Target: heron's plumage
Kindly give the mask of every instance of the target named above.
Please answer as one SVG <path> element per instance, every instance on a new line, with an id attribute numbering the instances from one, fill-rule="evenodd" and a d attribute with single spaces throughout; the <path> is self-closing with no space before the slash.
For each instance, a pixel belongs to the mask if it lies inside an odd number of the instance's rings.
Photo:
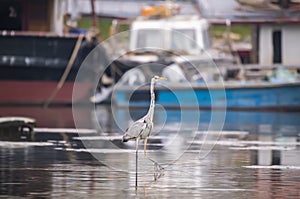
<path id="1" fill-rule="evenodd" d="M 153 117 L 155 104 L 154 85 L 156 81 L 160 80 L 164 80 L 167 78 L 162 78 L 158 76 L 154 76 L 151 80 L 150 91 L 151 97 L 150 106 L 148 111 L 146 115 L 140 119 L 136 121 L 128 128 L 123 136 L 123 142 L 126 142 L 130 140 L 137 140 L 137 138 L 142 139 L 146 139 L 150 134 L 152 130 L 153 126 Z"/>
<path id="2" fill-rule="evenodd" d="M 142 118 L 134 122 L 126 131 L 123 137 L 123 142 L 126 142 L 130 140 L 134 140 L 137 138 L 144 139 L 150 135 L 153 125 L 153 124 L 151 121 L 149 122 L 146 121 L 145 117 Z"/>

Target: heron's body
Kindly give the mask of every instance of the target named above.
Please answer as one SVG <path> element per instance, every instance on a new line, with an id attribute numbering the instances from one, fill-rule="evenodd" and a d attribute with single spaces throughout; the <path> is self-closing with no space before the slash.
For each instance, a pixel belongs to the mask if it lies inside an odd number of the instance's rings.
<path id="1" fill-rule="evenodd" d="M 153 122 L 151 121 L 147 121 L 147 118 L 144 117 L 136 121 L 127 129 L 125 134 L 123 137 L 123 142 L 126 142 L 130 140 L 135 140 L 139 138 L 141 140 L 146 138 L 149 137 L 150 133 L 151 133 L 153 126 Z"/>

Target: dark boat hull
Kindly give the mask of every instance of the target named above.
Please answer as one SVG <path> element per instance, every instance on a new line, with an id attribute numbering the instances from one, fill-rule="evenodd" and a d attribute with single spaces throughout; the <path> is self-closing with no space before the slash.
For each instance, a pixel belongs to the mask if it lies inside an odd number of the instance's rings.
<path id="1" fill-rule="evenodd" d="M 79 83 L 75 86 L 81 90 L 75 95 L 77 96 L 72 97 L 73 92 L 73 88 L 74 82 L 67 82 L 61 87 L 53 98 L 51 97 L 57 88 L 58 82 L 54 81 L 19 81 L 16 80 L 12 81 L 0 81 L 0 104 L 5 105 L 13 105 L 17 104 L 28 105 L 40 105 L 47 103 L 50 99 L 52 104 L 70 104 L 73 102 L 77 102 L 89 96 L 90 96 L 90 91 L 93 86 L 89 83 Z"/>
<path id="2" fill-rule="evenodd" d="M 21 34 L 12 34 L 0 35 L 0 104 L 44 104 L 48 102 L 52 104 L 70 104 L 88 98 L 91 94 L 92 88 L 95 84 L 96 75 L 95 71 L 101 67 L 101 62 L 107 62 L 104 49 L 98 46 L 96 41 L 88 41 L 84 39 L 78 43 L 79 36 L 35 35 L 25 35 Z M 101 50 L 100 55 L 94 61 L 98 65 L 85 68 L 84 72 L 85 76 L 80 79 L 76 79 L 79 70 L 82 66 L 85 59 L 93 49 Z M 76 81 L 76 96 L 73 97 L 73 88 Z M 79 43 L 81 45 L 77 52 L 75 46 Z M 76 58 L 72 61 L 69 60 L 74 54 Z M 69 64 L 71 70 L 66 70 Z M 58 86 L 59 82 L 62 84 L 62 87 Z M 62 78 L 65 73 L 67 78 Z"/>

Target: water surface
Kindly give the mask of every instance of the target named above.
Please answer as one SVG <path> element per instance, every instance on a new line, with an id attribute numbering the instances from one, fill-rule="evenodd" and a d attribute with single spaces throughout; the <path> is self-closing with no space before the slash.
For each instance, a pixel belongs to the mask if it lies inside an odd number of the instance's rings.
<path id="1" fill-rule="evenodd" d="M 139 188 L 135 191 L 135 145 L 133 141 L 126 144 L 119 141 L 123 131 L 131 122 L 130 115 L 134 120 L 144 114 L 147 110 L 133 110 L 128 114 L 126 110 L 115 109 L 112 115 L 110 107 L 100 106 L 95 112 L 83 108 L 79 110 L 82 117 L 79 124 L 74 125 L 71 108 L 58 108 L 45 110 L 41 108 L 11 107 L 0 108 L 0 116 L 16 115 L 37 118 L 37 127 L 50 127 L 71 128 L 76 127 L 97 129 L 97 133 L 77 137 L 69 136 L 52 137 L 47 139 L 48 135 L 40 136 L 29 142 L 0 142 L 0 193 L 2 197 L 7 198 L 21 197 L 28 198 L 38 197 L 57 198 L 162 198 L 267 198 L 300 198 L 300 139 L 299 134 L 300 130 L 299 113 L 249 112 L 227 112 L 224 127 L 225 132 L 222 136 L 215 132 L 210 132 L 209 140 L 205 140 L 206 131 L 211 121 L 211 112 L 201 110 L 199 120 L 195 122 L 195 111 L 187 110 L 183 113 L 178 110 L 156 110 L 154 121 L 156 125 L 152 138 L 148 144 L 148 155 L 164 167 L 164 175 L 154 182 L 154 164 L 143 156 L 143 142 L 140 143 L 138 184 Z"/>

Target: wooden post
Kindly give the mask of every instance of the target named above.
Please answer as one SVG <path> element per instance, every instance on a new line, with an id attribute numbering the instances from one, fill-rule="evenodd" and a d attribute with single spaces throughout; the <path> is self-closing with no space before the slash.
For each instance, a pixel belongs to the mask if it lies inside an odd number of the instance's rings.
<path id="1" fill-rule="evenodd" d="M 98 20 L 95 10 L 95 0 L 91 0 L 91 4 L 92 16 L 92 24 L 93 28 L 97 29 L 98 27 Z"/>
<path id="2" fill-rule="evenodd" d="M 252 61 L 250 61 L 253 65 L 253 63 L 257 64 L 259 60 L 259 42 L 260 26 L 257 24 L 256 24 L 252 26 L 251 39 L 252 48 L 250 56 L 250 60 Z"/>

